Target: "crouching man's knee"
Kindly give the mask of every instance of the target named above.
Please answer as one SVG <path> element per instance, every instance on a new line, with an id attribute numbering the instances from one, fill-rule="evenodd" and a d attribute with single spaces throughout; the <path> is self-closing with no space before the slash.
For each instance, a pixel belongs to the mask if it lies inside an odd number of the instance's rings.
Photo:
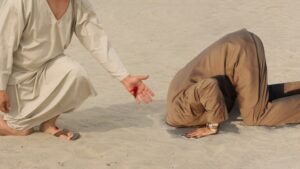
<path id="1" fill-rule="evenodd" d="M 175 116 L 177 115 L 170 113 L 168 113 L 166 117 L 166 118 L 165 122 L 169 125 L 173 127 L 182 127 L 186 126 L 185 122 L 183 120 L 179 119 L 176 117 Z"/>
<path id="2" fill-rule="evenodd" d="M 190 117 L 184 116 L 182 116 L 174 114 L 170 113 L 172 114 L 167 114 L 166 119 L 166 123 L 171 126 L 174 127 L 180 128 L 181 127 L 190 127 L 198 125 L 204 125 L 199 123 L 198 123 L 196 119 L 194 118 L 196 117 L 188 116 Z"/>
<path id="3" fill-rule="evenodd" d="M 84 69 L 81 65 L 76 63 L 77 64 L 73 64 L 69 71 L 70 71 L 70 76 L 71 74 L 74 78 L 79 79 L 86 79 L 88 76 L 86 70 L 84 70 Z"/>

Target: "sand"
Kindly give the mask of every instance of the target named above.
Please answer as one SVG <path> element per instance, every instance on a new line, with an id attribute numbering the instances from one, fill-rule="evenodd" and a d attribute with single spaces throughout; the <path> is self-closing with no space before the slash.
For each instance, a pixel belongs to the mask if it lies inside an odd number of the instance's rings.
<path id="1" fill-rule="evenodd" d="M 199 0 L 98 0 L 92 2 L 113 44 L 126 66 L 132 74 L 150 74 L 152 78 L 146 82 L 156 93 L 155 102 L 149 105 L 137 105 L 119 82 L 108 75 L 75 39 L 66 53 L 75 58 L 87 69 L 97 90 L 99 95 L 86 101 L 80 109 L 70 114 L 63 115 L 59 122 L 60 126 L 81 132 L 83 138 L 74 142 L 63 141 L 52 136 L 39 133 L 26 137 L 0 137 L 0 169 L 152 169 L 298 169 L 300 165 L 300 125 L 285 126 L 277 128 L 257 127 L 249 127 L 244 125 L 236 111 L 231 113 L 231 120 L 222 125 L 220 134 L 196 140 L 183 138 L 182 134 L 190 129 L 175 129 L 164 124 L 165 106 L 165 101 L 168 85 L 174 74 L 203 49 L 223 35 L 242 28 L 246 28 L 260 36 L 265 44 L 270 83 L 275 83 L 300 80 L 300 17 L 300 2 L 292 0 L 254 0 L 250 1 L 242 0 L 225 0 L 219 1 Z"/>

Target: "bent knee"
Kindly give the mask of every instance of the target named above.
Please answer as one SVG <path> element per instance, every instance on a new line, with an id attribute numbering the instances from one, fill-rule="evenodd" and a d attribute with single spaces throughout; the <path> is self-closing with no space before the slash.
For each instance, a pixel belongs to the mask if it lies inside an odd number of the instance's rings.
<path id="1" fill-rule="evenodd" d="M 171 114 L 169 112 L 166 117 L 166 118 L 165 122 L 169 125 L 173 127 L 177 127 L 182 126 L 182 122 L 181 124 L 180 121 Z"/>
<path id="2" fill-rule="evenodd" d="M 166 124 L 170 125 L 168 126 L 176 127 L 180 127 L 181 125 L 177 122 L 167 117 L 165 120 Z"/>
<path id="3" fill-rule="evenodd" d="M 79 63 L 75 63 L 70 67 L 69 72 L 70 76 L 71 75 L 76 79 L 86 79 L 88 76 L 86 71 Z"/>
<path id="4" fill-rule="evenodd" d="M 174 115 L 168 115 L 166 118 L 166 123 L 171 126 L 174 127 L 188 127 L 195 126 L 194 121 L 196 120 L 193 118 L 189 118 L 182 116 L 184 117 L 179 116 L 181 117 Z"/>
<path id="5" fill-rule="evenodd" d="M 87 77 L 87 73 L 83 67 L 76 61 L 69 57 L 65 56 L 66 57 L 61 57 L 55 60 L 50 64 L 49 65 L 47 71 L 47 76 L 53 76 L 53 78 L 55 78 L 54 76 L 61 76 L 57 73 L 59 72 L 63 76 L 67 74 L 68 76 L 72 78 L 73 77 L 76 79 L 82 77 L 86 78 Z"/>

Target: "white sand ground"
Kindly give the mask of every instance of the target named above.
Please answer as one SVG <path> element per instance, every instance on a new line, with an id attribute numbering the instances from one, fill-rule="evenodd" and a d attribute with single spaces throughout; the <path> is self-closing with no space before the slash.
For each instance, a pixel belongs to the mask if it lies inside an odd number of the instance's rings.
<path id="1" fill-rule="evenodd" d="M 75 142 L 67 142 L 50 136 L 37 133 L 25 138 L 9 137 L 0 137 L 0 169 L 129 169 L 300 169 L 300 125 L 296 125 L 277 128 L 253 127 L 244 126 L 242 122 L 236 119 L 238 112 L 231 115 L 233 121 L 229 121 L 222 127 L 219 135 L 196 140 L 186 139 L 180 136 L 187 130 L 176 130 L 164 124 L 165 98 L 169 82 L 174 74 L 178 70 L 207 46 L 224 34 L 244 27 L 258 34 L 264 40 L 269 70 L 269 82 L 274 83 L 300 80 L 300 2 L 293 0 L 221 0 L 217 1 L 203 0 L 94 0 L 93 3 L 112 42 L 131 73 L 136 74 L 150 74 L 151 78 L 147 83 L 156 93 L 156 101 L 150 105 L 136 105 L 131 97 L 125 91 L 119 82 L 109 77 L 75 39 L 67 53 L 74 57 L 86 67 L 99 93 L 97 97 L 89 99 L 81 108 L 72 114 L 64 115 L 59 122 L 61 126 L 81 132 L 82 138 Z"/>

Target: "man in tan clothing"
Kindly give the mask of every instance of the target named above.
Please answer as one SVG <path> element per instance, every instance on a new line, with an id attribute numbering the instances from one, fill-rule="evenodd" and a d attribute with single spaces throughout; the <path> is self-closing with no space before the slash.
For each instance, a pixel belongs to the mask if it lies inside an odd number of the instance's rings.
<path id="1" fill-rule="evenodd" d="M 248 125 L 258 125 L 273 126 L 300 122 L 300 91 L 300 82 L 289 83 L 272 85 L 268 86 L 267 79 L 267 69 L 263 45 L 260 39 L 254 34 L 244 29 L 239 31 L 229 34 L 219 40 L 206 49 L 199 55 L 190 62 L 176 74 L 170 85 L 167 100 L 167 113 L 166 122 L 170 125 L 176 127 L 202 126 L 191 132 L 186 134 L 187 137 L 197 138 L 217 133 L 219 124 L 228 119 L 228 113 L 232 108 L 235 99 L 237 99 L 243 121 Z"/>
<path id="2" fill-rule="evenodd" d="M 63 113 L 72 111 L 80 105 L 88 97 L 96 94 L 96 93 L 84 69 L 74 60 L 63 53 L 70 43 L 73 33 L 78 39 L 110 74 L 121 82 L 130 93 L 135 96 L 137 101 L 148 103 L 152 100 L 153 93 L 143 82 L 149 76 L 131 76 L 129 74 L 114 50 L 111 46 L 105 33 L 97 17 L 90 4 L 85 0 L 3 0 L 0 11 L 0 111 L 5 113 L 4 117 L 0 117 L 0 135 L 16 135 L 21 136 L 33 133 L 33 127 L 40 125 L 40 130 L 45 133 L 51 134 L 64 139 L 71 140 L 77 139 L 80 134 L 56 127 L 56 119 Z"/>

